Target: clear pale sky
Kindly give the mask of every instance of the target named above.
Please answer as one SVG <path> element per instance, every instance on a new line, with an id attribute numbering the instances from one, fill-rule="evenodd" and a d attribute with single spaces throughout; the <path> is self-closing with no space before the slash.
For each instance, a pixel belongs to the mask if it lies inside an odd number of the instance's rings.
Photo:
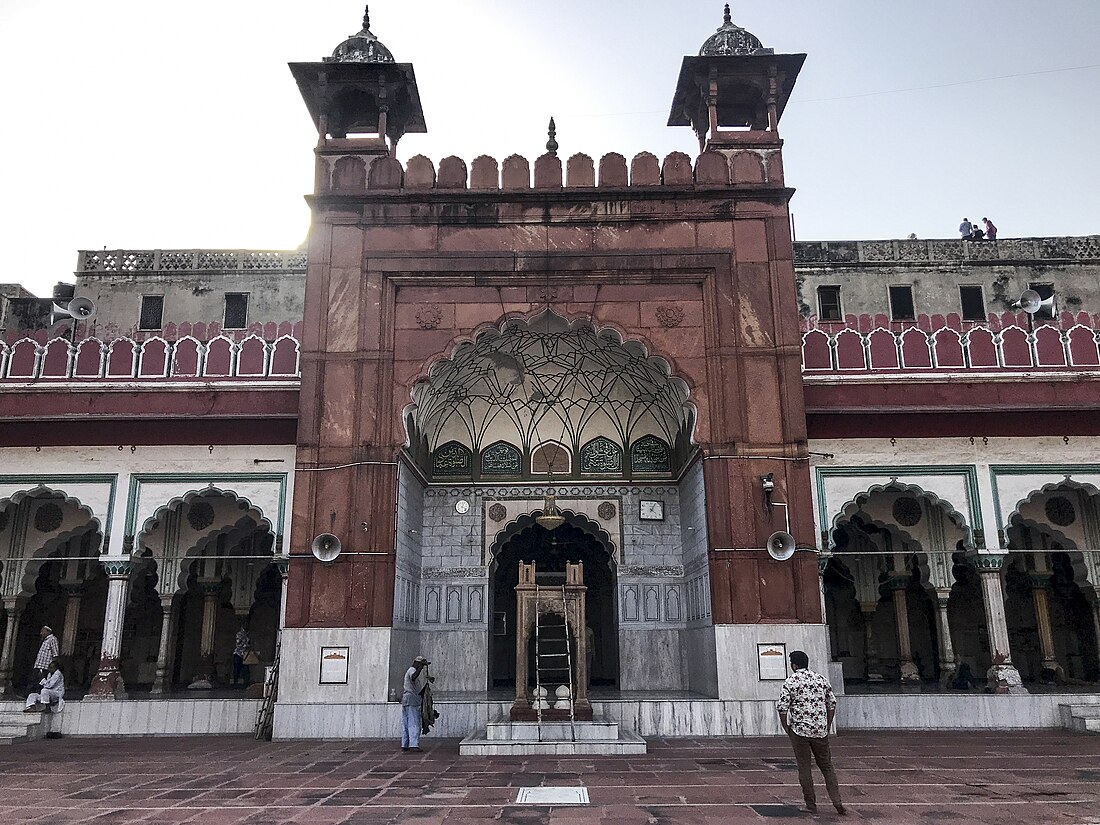
<path id="1" fill-rule="evenodd" d="M 183 4 L 142 0 L 0 0 L 0 239 L 3 243 L 0 282 L 20 282 L 40 294 L 72 275 L 78 248 L 295 248 L 304 240 L 310 218 L 302 197 L 312 186 L 313 127 L 286 63 L 318 60 L 360 27 L 360 0 L 192 0 Z M 792 204 L 799 240 L 953 236 L 961 218 L 991 216 L 1005 236 L 1100 233 L 1100 51 L 1100 3 L 1095 0 L 1011 0 L 970 4 L 940 0 L 734 0 L 733 19 L 778 52 L 806 52 L 809 56 L 781 125 L 788 183 L 798 189 Z M 552 0 L 377 0 L 371 4 L 372 29 L 401 62 L 414 63 L 430 133 L 403 138 L 398 156 L 539 155 L 550 114 L 558 120 L 559 155 L 696 151 L 691 129 L 665 127 L 679 66 L 721 24 L 722 3 L 709 0 Z"/>

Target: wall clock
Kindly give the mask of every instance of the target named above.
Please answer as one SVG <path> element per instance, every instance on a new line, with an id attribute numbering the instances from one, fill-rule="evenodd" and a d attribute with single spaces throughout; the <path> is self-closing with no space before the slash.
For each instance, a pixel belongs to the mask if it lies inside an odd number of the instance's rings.
<path id="1" fill-rule="evenodd" d="M 469 512 L 470 508 L 470 504 L 466 499 L 461 499 L 455 503 L 455 509 L 457 513 L 461 515 Z"/>
<path id="2" fill-rule="evenodd" d="M 639 516 L 642 521 L 663 521 L 665 517 L 663 500 L 641 500 Z"/>

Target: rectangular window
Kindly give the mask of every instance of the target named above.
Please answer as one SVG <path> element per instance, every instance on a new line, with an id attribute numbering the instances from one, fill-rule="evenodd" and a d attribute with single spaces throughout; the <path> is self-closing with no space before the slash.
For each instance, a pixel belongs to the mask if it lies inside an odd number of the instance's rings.
<path id="1" fill-rule="evenodd" d="M 979 285 L 960 285 L 959 289 L 963 321 L 979 321 L 983 322 L 987 320 L 987 315 L 984 300 L 983 287 Z"/>
<path id="2" fill-rule="evenodd" d="M 818 300 L 818 320 L 824 322 L 838 322 L 843 320 L 840 299 L 840 286 L 819 286 L 817 290 Z"/>
<path id="3" fill-rule="evenodd" d="M 139 324 L 139 330 L 161 330 L 163 323 L 163 296 L 157 295 L 144 295 L 141 300 Z"/>
<path id="4" fill-rule="evenodd" d="M 1033 282 L 1029 284 L 1029 289 L 1033 290 L 1039 294 L 1041 300 L 1045 300 L 1054 297 L 1054 284 L 1050 283 L 1039 283 Z M 1053 318 L 1055 308 L 1052 303 L 1049 307 L 1044 307 L 1034 314 L 1036 318 Z"/>
<path id="5" fill-rule="evenodd" d="M 225 293 L 224 329 L 241 329 L 247 326 L 248 302 L 248 293 Z"/>
<path id="6" fill-rule="evenodd" d="M 891 316 L 892 321 L 910 321 L 915 320 L 915 310 L 912 286 L 889 286 L 889 296 Z"/>

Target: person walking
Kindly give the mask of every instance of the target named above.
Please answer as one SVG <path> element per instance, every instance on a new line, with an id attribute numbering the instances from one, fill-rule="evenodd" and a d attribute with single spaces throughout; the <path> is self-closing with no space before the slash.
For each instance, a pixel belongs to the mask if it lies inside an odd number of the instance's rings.
<path id="1" fill-rule="evenodd" d="M 969 219 L 964 217 L 959 227 L 961 239 L 968 240 L 972 234 L 973 226 Z"/>
<path id="2" fill-rule="evenodd" d="M 809 659 L 804 651 L 794 651 L 788 656 L 793 672 L 784 682 L 777 705 L 781 724 L 791 741 L 797 763 L 799 780 L 808 812 L 816 814 L 817 810 L 811 763 L 811 757 L 815 760 L 824 778 L 828 794 L 838 814 L 846 815 L 847 811 L 842 802 L 837 778 L 832 763 L 828 735 L 835 713 L 836 699 L 827 678 L 808 669 Z"/>
<path id="3" fill-rule="evenodd" d="M 996 240 L 998 229 L 986 216 L 982 221 L 985 227 L 985 236 L 987 240 Z"/>
<path id="4" fill-rule="evenodd" d="M 49 673 L 51 664 L 59 655 L 59 643 L 50 626 L 44 625 L 40 630 L 41 643 L 34 662 L 34 682 L 38 683 Z"/>
<path id="5" fill-rule="evenodd" d="M 429 675 L 427 669 L 431 662 L 422 656 L 416 656 L 411 667 L 406 671 L 403 681 L 403 692 L 401 700 L 402 710 L 402 729 L 401 748 L 403 752 L 421 752 L 420 743 L 422 720 L 422 696 L 427 686 L 434 678 Z"/>

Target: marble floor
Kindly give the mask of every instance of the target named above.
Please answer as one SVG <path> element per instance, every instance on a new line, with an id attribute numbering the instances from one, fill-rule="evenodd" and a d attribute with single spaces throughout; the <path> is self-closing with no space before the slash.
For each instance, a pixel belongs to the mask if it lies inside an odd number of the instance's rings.
<path id="1" fill-rule="evenodd" d="M 460 758 L 457 740 L 424 740 L 424 753 L 401 753 L 393 741 L 260 743 L 245 737 L 128 739 L 65 739 L 9 747 L 0 752 L 0 823 L 192 823 L 239 825 L 388 823 L 406 825 L 475 825 L 492 821 L 512 825 L 731 825 L 813 821 L 797 812 L 800 795 L 790 746 L 784 738 L 652 740 L 646 757 Z M 1100 738 L 1047 730 L 1022 733 L 848 733 L 833 740 L 833 753 L 850 815 L 841 820 L 823 804 L 819 820 L 896 823 L 1012 823 L 1081 825 L 1100 822 Z M 520 788 L 586 788 L 588 805 L 517 804 Z M 826 802 L 819 780 L 819 803 Z"/>

